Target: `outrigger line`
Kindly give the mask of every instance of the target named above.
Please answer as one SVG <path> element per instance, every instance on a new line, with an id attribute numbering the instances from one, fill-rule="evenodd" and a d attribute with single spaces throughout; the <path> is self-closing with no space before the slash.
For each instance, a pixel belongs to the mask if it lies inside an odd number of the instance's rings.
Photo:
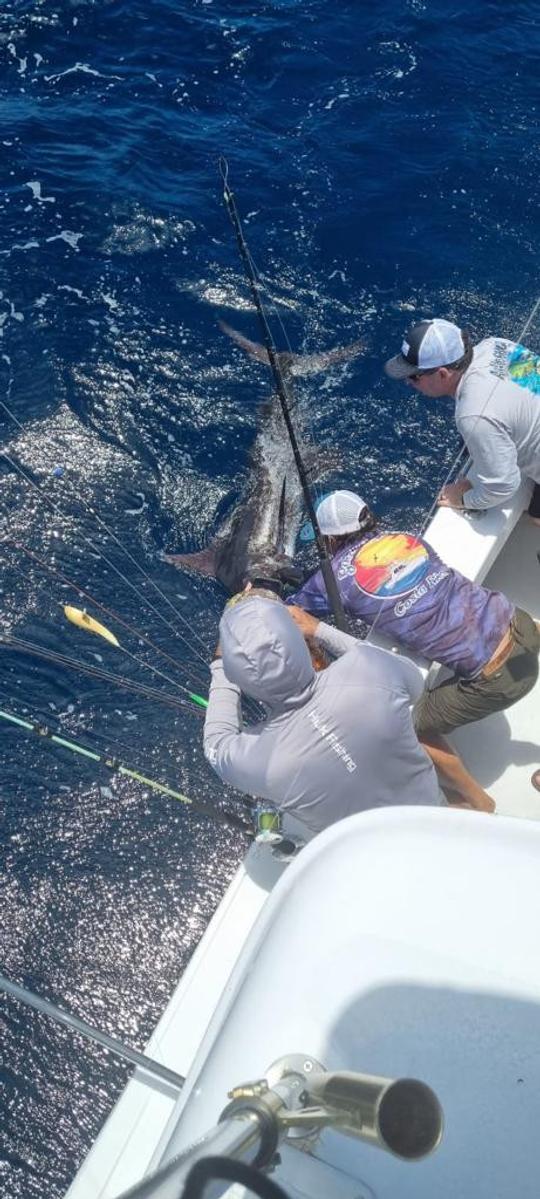
<path id="1" fill-rule="evenodd" d="M 77 627 L 101 637 L 130 657 L 136 664 L 140 664 L 138 658 L 123 646 L 109 629 L 91 616 L 85 611 L 69 605 L 65 605 L 63 609 L 66 618 Z M 149 666 L 149 668 L 175 686 L 179 687 L 194 703 L 202 707 L 208 707 L 208 700 L 186 688 L 155 667 Z"/>
<path id="2" fill-rule="evenodd" d="M 101 603 L 90 591 L 86 591 L 76 580 L 68 578 L 67 574 L 63 573 L 53 566 L 32 549 L 15 540 L 14 537 L 3 537 L 1 543 L 19 550 L 29 558 L 33 559 L 46 571 L 61 582 L 73 589 L 78 595 L 90 600 L 94 607 L 103 611 L 115 621 L 116 625 L 120 625 L 140 641 L 144 641 L 144 645 L 149 645 L 151 649 L 159 656 L 168 660 L 176 670 L 183 669 L 194 677 L 198 677 L 198 681 L 203 682 L 202 677 L 199 670 L 191 664 L 187 666 L 186 664 L 183 665 L 174 658 L 153 641 L 136 625 L 132 625 L 126 620 L 116 611 L 112 608 L 107 608 L 105 604 Z M 170 676 L 165 674 L 160 670 L 139 658 L 137 658 L 138 665 L 143 665 L 146 669 L 154 671 L 155 674 L 161 674 L 163 678 L 171 682 L 192 697 L 193 693 L 176 680 L 170 679 Z M 209 702 L 204 700 L 204 707 Z M 199 695 L 197 702 L 203 698 Z M 124 649 L 123 645 L 120 649 Z"/>
<path id="3" fill-rule="evenodd" d="M 25 652 L 31 655 L 74 670 L 78 672 L 110 682 L 126 690 L 131 691 L 169 706 L 175 707 L 182 710 L 195 711 L 199 714 L 198 709 L 192 702 L 159 690 L 92 665 L 83 663 L 66 655 L 27 640 L 0 633 L 0 648 L 11 648 Z"/>
<path id="4" fill-rule="evenodd" d="M 151 789 L 190 806 L 191 810 L 222 823 L 229 824 L 245 832 L 251 832 L 251 826 L 233 813 L 202 804 L 181 793 L 122 764 L 115 756 L 90 749 L 82 744 L 58 735 L 47 724 L 23 719 L 0 707 L 0 718 L 72 752 L 102 765 L 111 771 L 130 778 L 147 786 Z"/>
<path id="5" fill-rule="evenodd" d="M 300 482 L 309 519 L 313 527 L 318 555 L 330 606 L 338 628 L 348 632 L 348 626 L 328 552 L 318 523 L 305 468 L 291 417 L 291 401 L 280 365 L 278 356 L 263 306 L 255 272 L 244 235 L 234 196 L 228 184 L 228 163 L 222 156 L 219 161 L 219 167 L 224 187 L 224 201 L 235 231 L 241 257 L 245 268 L 275 383 Z"/>
<path id="6" fill-rule="evenodd" d="M 153 603 L 119 568 L 90 537 L 81 531 L 81 538 L 114 572 L 142 603 L 154 612 L 158 617 L 172 632 L 174 636 L 179 636 L 206 667 L 207 660 Z M 72 487 L 73 494 L 95 519 L 98 524 L 104 528 L 107 535 L 113 539 L 151 585 L 166 601 L 177 617 L 185 625 L 189 624 L 186 620 L 129 551 L 109 528 L 90 505 L 84 501 Z M 39 494 L 41 498 L 63 521 L 67 518 L 61 507 L 46 492 L 43 486 L 35 482 L 28 472 L 15 461 L 5 450 L 1 448 L 0 453 L 15 471 Z M 0 405 L 24 432 L 23 427 L 5 403 L 0 400 Z M 206 651 L 203 641 L 201 644 Z"/>
<path id="7" fill-rule="evenodd" d="M 192 702 L 202 707 L 208 707 L 208 702 L 205 698 L 171 677 L 156 666 L 141 659 L 127 650 L 107 628 L 87 613 L 66 604 L 63 611 L 68 620 L 82 628 L 100 635 L 127 655 L 138 665 L 144 667 L 185 693 Z M 76 591 L 79 596 L 89 599 L 93 605 L 110 616 L 134 636 L 148 645 L 157 653 L 172 663 L 176 669 L 181 669 L 180 664 L 152 641 L 139 629 L 131 625 L 117 613 L 99 602 L 96 598 L 77 583 L 53 567 L 32 550 L 8 536 L 3 539 L 3 544 L 9 544 L 29 557 L 37 561 L 41 567 Z M 191 673 L 198 673 L 192 669 Z"/>

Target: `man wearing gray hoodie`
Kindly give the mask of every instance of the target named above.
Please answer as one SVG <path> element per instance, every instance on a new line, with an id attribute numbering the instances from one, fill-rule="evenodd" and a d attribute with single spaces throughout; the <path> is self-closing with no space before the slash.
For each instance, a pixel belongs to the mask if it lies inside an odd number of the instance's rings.
<path id="1" fill-rule="evenodd" d="M 227 606 L 220 623 L 220 654 L 211 665 L 212 677 L 204 733 L 204 752 L 208 761 L 225 782 L 246 793 L 271 802 L 284 813 L 286 831 L 309 838 L 336 821 L 369 808 L 403 804 L 434 805 L 441 803 L 435 771 L 415 735 L 409 708 L 423 693 L 422 675 L 408 660 L 362 642 L 320 621 L 316 640 L 337 660 L 320 673 L 315 673 L 304 637 L 284 604 L 253 592 L 246 592 L 231 606 Z M 240 692 L 262 703 L 268 712 L 265 721 L 243 728 Z"/>

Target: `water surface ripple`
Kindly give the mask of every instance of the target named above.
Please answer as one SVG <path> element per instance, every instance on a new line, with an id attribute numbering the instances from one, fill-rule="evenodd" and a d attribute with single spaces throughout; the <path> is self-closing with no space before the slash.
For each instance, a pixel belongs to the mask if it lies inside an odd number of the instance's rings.
<path id="1" fill-rule="evenodd" d="M 268 379 L 218 332 L 219 317 L 256 336 L 256 324 L 222 199 L 216 160 L 224 153 L 280 341 L 310 352 L 363 337 L 367 352 L 357 363 L 306 383 L 302 396 L 306 433 L 321 449 L 316 486 L 355 485 L 390 524 L 417 527 L 458 446 L 449 406 L 433 408 L 382 378 L 379 361 L 394 350 L 410 320 L 437 313 L 471 325 L 476 334 L 518 334 L 538 288 L 533 222 L 538 198 L 536 75 L 539 45 L 532 0 L 481 0 L 474 6 L 440 0 L 379 0 L 378 5 L 309 0 L 5 0 L 0 13 L 0 133 L 4 186 L 0 199 L 0 398 L 16 419 L 0 408 L 0 533 L 2 544 L 2 630 L 167 691 L 146 664 L 176 671 L 129 634 L 120 634 L 141 664 L 65 625 L 60 606 L 77 596 L 17 547 L 27 547 L 135 624 L 178 661 L 177 680 L 202 689 L 223 597 L 215 583 L 175 572 L 160 561 L 161 550 L 201 548 L 243 486 Z M 2 723 L 1 971 L 142 1049 L 244 850 L 237 834 Z M 1 1000 L 1 1193 L 13 1199 L 61 1197 L 127 1077 L 123 1066 L 5 998 Z M 20 652 L 1 650 L 0 703 L 101 748 L 114 745 L 123 760 L 212 804 L 223 800 L 200 751 L 201 714 L 176 710 Z M 162 594 L 137 572 L 138 561 Z"/>

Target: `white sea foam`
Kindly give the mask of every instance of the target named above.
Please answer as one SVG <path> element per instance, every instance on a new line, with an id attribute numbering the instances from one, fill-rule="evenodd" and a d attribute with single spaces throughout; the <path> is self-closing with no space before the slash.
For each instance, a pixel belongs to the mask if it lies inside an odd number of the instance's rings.
<path id="1" fill-rule="evenodd" d="M 331 110 L 335 103 L 341 100 L 345 100 L 350 99 L 350 94 L 347 90 L 346 92 L 342 92 L 335 96 L 330 99 L 324 106 L 325 110 Z"/>
<path id="2" fill-rule="evenodd" d="M 9 256 L 13 250 L 19 250 L 24 251 L 33 248 L 38 248 L 40 244 L 38 240 L 32 239 L 24 243 L 14 243 L 10 249 L 6 250 L 0 251 L 0 254 L 3 255 Z"/>
<path id="3" fill-rule="evenodd" d="M 85 296 L 81 289 L 72 286 L 70 285 L 65 284 L 61 285 L 58 285 L 58 291 L 65 291 L 76 294 L 80 299 L 88 300 L 88 297 Z"/>
<path id="4" fill-rule="evenodd" d="M 410 46 L 406 43 L 402 43 L 396 40 L 387 41 L 381 42 L 379 48 L 384 55 L 399 55 L 400 59 L 399 63 L 390 64 L 379 70 L 376 73 L 378 77 L 391 77 L 397 79 L 401 79 L 410 74 L 417 68 L 417 58 Z"/>
<path id="5" fill-rule="evenodd" d="M 102 293 L 101 297 L 105 303 L 110 309 L 115 310 L 119 310 L 120 306 L 115 298 L 111 295 L 107 293 Z"/>
<path id="6" fill-rule="evenodd" d="M 51 242 L 58 240 L 63 240 L 75 250 L 78 250 L 78 241 L 83 237 L 83 233 L 77 233 L 67 230 L 62 230 L 59 234 L 48 237 L 44 240 Z"/>
<path id="7" fill-rule="evenodd" d="M 0 313 L 0 338 L 3 338 L 4 326 L 9 320 L 14 320 L 19 323 L 23 322 L 25 318 L 23 313 L 16 310 L 13 302 L 6 298 L 4 302 L 9 305 L 9 311 Z"/>
<path id="8" fill-rule="evenodd" d="M 102 78 L 109 79 L 121 80 L 121 77 L 117 75 L 106 75 L 84 63 L 76 62 L 73 67 L 68 68 L 64 71 L 48 76 L 44 76 L 45 82 L 55 82 L 61 78 L 71 74 L 79 72 Z"/>
<path id="9" fill-rule="evenodd" d="M 56 203 L 56 197 L 52 196 L 43 196 L 41 193 L 41 188 L 42 186 L 40 181 L 28 181 L 23 185 L 30 189 L 33 195 L 36 200 L 43 203 L 45 202 Z"/>

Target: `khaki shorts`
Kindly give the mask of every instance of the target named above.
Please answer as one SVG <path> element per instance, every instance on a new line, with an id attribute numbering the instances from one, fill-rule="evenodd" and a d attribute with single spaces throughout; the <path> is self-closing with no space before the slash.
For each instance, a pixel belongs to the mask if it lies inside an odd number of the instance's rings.
<path id="1" fill-rule="evenodd" d="M 449 733 L 461 726 L 475 721 L 513 705 L 533 688 L 539 673 L 538 657 L 540 649 L 540 633 L 534 620 L 520 609 L 516 609 L 510 626 L 515 644 L 509 656 L 499 669 L 486 679 L 480 674 L 469 680 L 454 676 L 432 690 L 424 692 L 414 709 L 413 716 L 417 736 L 421 741 L 424 736 Z"/>

